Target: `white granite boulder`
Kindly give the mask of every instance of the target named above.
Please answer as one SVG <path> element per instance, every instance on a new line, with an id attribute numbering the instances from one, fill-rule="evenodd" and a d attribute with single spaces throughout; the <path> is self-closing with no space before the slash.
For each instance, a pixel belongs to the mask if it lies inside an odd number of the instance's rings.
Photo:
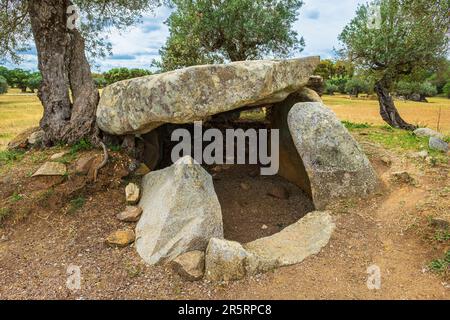
<path id="1" fill-rule="evenodd" d="M 304 190 L 311 194 L 316 209 L 322 210 L 335 199 L 350 197 L 363 197 L 373 192 L 379 183 L 375 172 L 367 157 L 356 141 L 342 124 L 332 111 L 319 102 L 304 102 L 295 104 L 290 110 L 287 117 L 288 126 L 293 142 L 302 161 L 309 180 L 310 190 Z"/>
<path id="2" fill-rule="evenodd" d="M 211 237 L 223 238 L 223 227 L 221 209 L 217 196 L 214 190 L 212 178 L 206 171 L 189 156 L 187 156 L 177 161 L 174 165 L 165 169 L 152 172 L 144 176 L 142 183 L 142 195 L 139 205 L 144 211 L 136 227 L 136 249 L 145 262 L 152 265 L 159 263 L 171 261 L 183 253 L 196 250 L 205 250 Z"/>

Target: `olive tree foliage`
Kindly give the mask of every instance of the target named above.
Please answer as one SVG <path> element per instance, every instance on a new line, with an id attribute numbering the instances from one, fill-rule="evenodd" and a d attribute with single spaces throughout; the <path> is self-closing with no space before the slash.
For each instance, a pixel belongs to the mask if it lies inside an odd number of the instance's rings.
<path id="1" fill-rule="evenodd" d="M 86 50 L 89 55 L 93 57 L 103 57 L 109 54 L 112 46 L 108 40 L 108 30 L 121 30 L 137 23 L 141 20 L 143 14 L 165 2 L 162 0 L 74 0 L 72 1 L 60 1 L 66 8 L 70 5 L 75 5 L 79 9 L 80 19 L 79 31 L 85 39 L 86 43 Z M 0 0 L 0 61 L 18 62 L 22 61 L 21 53 L 29 49 L 34 41 L 30 21 L 28 9 L 31 2 L 35 2 L 39 3 L 39 0 Z"/>
<path id="2" fill-rule="evenodd" d="M 38 67 L 43 79 L 37 93 L 44 107 L 44 114 L 39 126 L 45 131 L 45 142 L 50 145 L 61 141 L 74 143 L 83 138 L 91 139 L 95 143 L 99 135 L 95 120 L 95 113 L 99 98 L 98 91 L 92 77 L 87 56 L 95 57 L 106 55 L 111 47 L 108 41 L 108 31 L 121 30 L 138 22 L 144 13 L 160 5 L 158 0 L 24 0 L 0 0 L 0 61 L 20 62 L 20 52 L 28 49 L 34 45 L 37 49 Z M 80 23 L 77 28 L 69 28 L 67 22 L 71 18 L 75 18 L 73 10 L 68 9 L 73 5 L 77 5 Z"/>
<path id="3" fill-rule="evenodd" d="M 404 77 L 425 70 L 433 69 L 447 55 L 449 47 L 448 33 L 450 24 L 449 12 L 450 4 L 448 0 L 376 0 L 368 4 L 359 6 L 356 13 L 356 17 L 345 27 L 339 38 L 344 47 L 341 53 L 349 59 L 358 67 L 369 73 L 376 80 L 375 89 L 379 98 L 381 116 L 391 126 L 410 130 L 416 128 L 400 117 L 390 93 L 396 83 Z M 379 15 L 372 15 L 373 12 L 379 12 Z"/>
<path id="4" fill-rule="evenodd" d="M 153 64 L 162 71 L 167 71 L 188 66 L 203 64 L 220 63 L 227 61 L 239 61 L 269 57 L 287 57 L 296 51 L 300 52 L 304 46 L 304 40 L 292 28 L 297 18 L 298 11 L 304 3 L 300 0 L 170 0 L 174 10 L 166 22 L 169 28 L 170 35 L 164 47 L 160 50 L 161 60 Z"/>

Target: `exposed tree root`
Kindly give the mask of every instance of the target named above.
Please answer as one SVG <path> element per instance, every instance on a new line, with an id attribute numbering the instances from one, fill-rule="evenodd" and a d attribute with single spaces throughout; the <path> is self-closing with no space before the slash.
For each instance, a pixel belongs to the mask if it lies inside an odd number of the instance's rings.
<path id="1" fill-rule="evenodd" d="M 99 170 L 104 167 L 107 163 L 109 158 L 109 156 L 106 145 L 101 141 L 99 143 L 102 147 L 104 156 L 103 159 L 103 160 L 94 170 L 93 177 L 94 183 L 95 181 L 96 183 Z"/>

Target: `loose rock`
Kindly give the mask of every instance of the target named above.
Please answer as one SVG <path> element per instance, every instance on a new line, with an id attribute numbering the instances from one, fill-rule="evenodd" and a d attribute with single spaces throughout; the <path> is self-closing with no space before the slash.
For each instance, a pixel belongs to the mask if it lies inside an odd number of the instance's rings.
<path id="1" fill-rule="evenodd" d="M 260 261 L 272 262 L 269 265 L 285 266 L 299 263 L 309 256 L 319 253 L 322 248 L 328 243 L 335 228 L 330 212 L 322 212 L 316 211 L 308 214 L 297 222 L 287 227 L 280 232 L 271 236 L 259 239 L 244 245 L 246 250 Z"/>
<path id="2" fill-rule="evenodd" d="M 243 182 L 241 184 L 240 182 L 240 187 L 241 189 L 246 191 L 250 190 L 250 185 L 246 184 L 248 183 Z"/>
<path id="3" fill-rule="evenodd" d="M 131 230 L 128 229 L 124 230 L 119 230 L 112 233 L 106 238 L 106 243 L 111 246 L 116 247 L 125 247 L 134 242 L 135 240 L 135 233 Z"/>
<path id="4" fill-rule="evenodd" d="M 117 219 L 124 222 L 137 222 L 141 216 L 143 209 L 137 206 L 127 206 L 125 210 L 117 215 Z"/>
<path id="5" fill-rule="evenodd" d="M 11 150 L 20 148 L 23 149 L 27 147 L 29 143 L 29 138 L 32 134 L 41 130 L 40 127 L 33 127 L 22 132 L 13 138 L 8 144 L 8 149 Z"/>
<path id="6" fill-rule="evenodd" d="M 125 191 L 126 197 L 126 201 L 127 203 L 132 205 L 136 204 L 139 200 L 140 198 L 140 191 L 139 187 L 135 184 L 133 183 L 129 183 L 126 188 Z"/>
<path id="7" fill-rule="evenodd" d="M 45 134 L 46 133 L 42 130 L 38 130 L 38 131 L 32 133 L 28 138 L 28 143 L 32 145 L 36 145 L 41 143 L 43 141 Z"/>
<path id="8" fill-rule="evenodd" d="M 226 281 L 239 280 L 245 277 L 247 273 L 246 267 L 248 256 L 248 254 L 241 244 L 237 242 L 224 240 L 215 238 L 212 238 L 210 241 L 206 250 L 205 263 L 205 279 L 212 281 Z"/>
<path id="9" fill-rule="evenodd" d="M 190 281 L 198 281 L 203 277 L 205 268 L 205 252 L 196 250 L 198 251 L 193 251 L 185 253 L 179 256 L 171 262 L 172 267 L 174 271 L 180 275 L 184 279 Z"/>
<path id="10" fill-rule="evenodd" d="M 63 176 L 67 173 L 67 169 L 65 165 L 61 163 L 57 162 L 45 162 L 32 176 L 32 177 L 41 176 Z"/>
<path id="11" fill-rule="evenodd" d="M 415 183 L 413 182 L 415 181 L 414 178 L 406 171 L 399 171 L 397 172 L 393 172 L 391 175 L 394 180 L 398 182 L 409 184 Z"/>
<path id="12" fill-rule="evenodd" d="M 64 151 L 59 153 L 53 154 L 50 158 L 51 160 L 55 160 L 60 159 L 65 156 L 68 152 L 66 151 Z"/>
<path id="13" fill-rule="evenodd" d="M 444 135 L 431 129 L 427 128 L 419 128 L 414 131 L 414 133 L 415 135 L 421 137 L 435 137 L 439 139 L 443 139 L 444 137 Z"/>
<path id="14" fill-rule="evenodd" d="M 430 149 L 439 150 L 437 151 L 445 152 L 445 153 L 449 151 L 449 148 L 448 143 L 438 138 L 434 137 L 430 137 L 429 141 L 429 145 Z"/>
<path id="15" fill-rule="evenodd" d="M 429 154 L 428 151 L 424 150 L 421 151 L 416 153 L 414 153 L 411 155 L 415 158 L 425 159 L 427 158 Z"/>
<path id="16" fill-rule="evenodd" d="M 96 157 L 95 155 L 85 155 L 78 159 L 75 165 L 75 172 L 78 174 L 85 175 L 89 174 L 88 173 L 91 169 L 95 161 Z"/>

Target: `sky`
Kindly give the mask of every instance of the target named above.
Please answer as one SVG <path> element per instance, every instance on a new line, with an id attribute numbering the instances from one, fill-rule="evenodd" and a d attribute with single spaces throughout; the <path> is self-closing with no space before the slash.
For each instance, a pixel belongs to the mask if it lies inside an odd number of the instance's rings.
<path id="1" fill-rule="evenodd" d="M 92 69 L 97 72 L 103 72 L 115 67 L 141 68 L 149 69 L 153 59 L 159 59 L 159 50 L 164 44 L 169 34 L 168 29 L 164 22 L 170 14 L 170 9 L 162 7 L 153 12 L 145 15 L 140 24 L 121 31 L 113 30 L 109 36 L 109 40 L 112 44 L 112 55 L 100 60 L 96 60 L 96 65 Z M 337 37 L 347 23 L 354 17 L 358 4 L 367 2 L 365 0 L 304 0 L 304 4 L 299 13 L 298 19 L 294 26 L 295 30 L 304 37 L 306 46 L 299 56 L 320 55 L 322 59 L 334 57 L 333 48 L 339 48 L 339 43 Z M 37 70 L 37 63 L 36 50 L 32 49 L 22 55 L 24 61 L 19 65 L 6 65 L 10 67 L 18 67 L 31 70 Z"/>

